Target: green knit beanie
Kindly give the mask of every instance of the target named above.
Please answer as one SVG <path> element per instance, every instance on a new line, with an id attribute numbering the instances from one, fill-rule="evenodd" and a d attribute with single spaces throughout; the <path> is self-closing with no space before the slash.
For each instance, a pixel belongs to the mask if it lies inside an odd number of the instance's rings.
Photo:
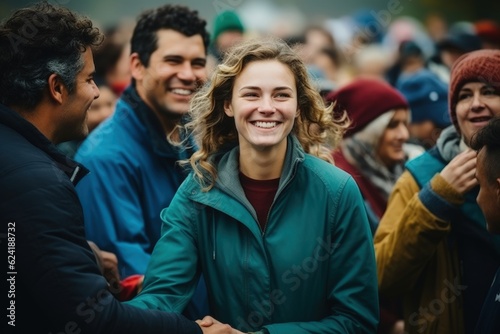
<path id="1" fill-rule="evenodd" d="M 242 23 L 239 17 L 236 12 L 228 10 L 222 12 L 216 16 L 213 25 L 213 34 L 212 41 L 216 40 L 220 34 L 226 31 L 237 31 L 244 32 L 244 28 Z"/>

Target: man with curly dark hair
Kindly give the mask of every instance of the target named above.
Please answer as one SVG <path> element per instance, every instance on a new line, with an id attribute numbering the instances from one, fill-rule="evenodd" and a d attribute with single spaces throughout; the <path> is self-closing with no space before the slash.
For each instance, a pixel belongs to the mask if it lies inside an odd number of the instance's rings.
<path id="1" fill-rule="evenodd" d="M 132 83 L 123 93 L 117 104 L 114 114 L 90 134 L 77 151 L 75 159 L 88 167 L 92 173 L 76 187 L 83 207 L 86 231 L 89 239 L 94 241 L 101 249 L 117 254 L 120 277 L 137 277 L 139 290 L 153 249 L 160 236 L 161 224 L 160 211 L 169 204 L 186 175 L 176 162 L 189 158 L 194 150 L 192 139 L 180 127 L 184 121 L 192 95 L 208 79 L 205 67 L 209 35 L 205 28 L 206 22 L 198 16 L 198 12 L 179 5 L 165 5 L 140 14 L 132 35 L 130 62 Z M 190 304 L 185 313 L 190 319 L 196 319 L 209 313 L 205 289 L 202 281 L 194 297 L 194 303 Z"/>
<path id="2" fill-rule="evenodd" d="M 73 186 L 89 171 L 85 167 L 63 156 L 53 145 L 60 142 L 84 137 L 88 131 L 85 120 L 90 105 L 100 94 L 93 79 L 94 67 L 91 48 L 101 43 L 103 36 L 88 18 L 82 17 L 65 8 L 42 2 L 29 7 L 17 10 L 0 27 L 0 143 L 0 219 L 2 226 L 0 244 L 8 261 L 7 283 L 7 333 L 30 333 L 231 333 L 231 327 L 217 323 L 213 326 L 203 328 L 180 315 L 152 310 L 147 311 L 120 303 L 113 296 L 113 289 L 101 274 L 95 258 L 85 238 L 82 208 Z"/>

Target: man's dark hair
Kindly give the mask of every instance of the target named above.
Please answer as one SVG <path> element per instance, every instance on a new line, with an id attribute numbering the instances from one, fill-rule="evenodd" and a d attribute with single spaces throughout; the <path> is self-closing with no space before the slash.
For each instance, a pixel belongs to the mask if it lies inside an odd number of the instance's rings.
<path id="1" fill-rule="evenodd" d="M 131 41 L 131 53 L 137 52 L 140 60 L 144 66 L 148 66 L 151 54 L 157 49 L 157 31 L 163 29 L 171 29 L 181 33 L 186 36 L 190 37 L 198 34 L 202 37 L 206 52 L 210 40 L 208 31 L 205 29 L 206 21 L 200 18 L 196 10 L 191 10 L 187 7 L 180 5 L 165 5 L 158 8 L 145 11 L 139 16 L 138 21 L 134 29 Z"/>
<path id="2" fill-rule="evenodd" d="M 97 46 L 102 42 L 103 36 L 88 18 L 79 16 L 66 8 L 52 5 L 45 1 L 15 11 L 10 18 L 0 24 L 0 72 L 2 76 L 0 83 L 0 103 L 10 106 L 17 106 L 27 108 L 32 108 L 41 100 L 49 76 L 54 73 L 58 75 L 71 93 L 76 87 L 75 79 L 77 75 L 83 68 L 83 52 L 89 47 Z"/>
<path id="3" fill-rule="evenodd" d="M 500 116 L 491 120 L 485 127 L 480 130 L 472 137 L 471 148 L 479 152 L 480 150 L 485 149 L 487 158 L 485 161 L 485 170 L 488 181 L 493 182 L 500 176 Z"/>

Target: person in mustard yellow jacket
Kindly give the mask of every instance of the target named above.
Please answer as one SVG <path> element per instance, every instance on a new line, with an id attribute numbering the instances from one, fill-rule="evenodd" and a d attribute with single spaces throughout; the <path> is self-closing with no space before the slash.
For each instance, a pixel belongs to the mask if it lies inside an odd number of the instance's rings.
<path id="1" fill-rule="evenodd" d="M 382 218 L 374 238 L 379 284 L 380 296 L 403 296 L 405 331 L 409 333 L 473 333 L 482 305 L 500 261 L 500 239 L 488 233 L 484 217 L 476 201 L 479 188 L 475 179 L 476 153 L 469 148 L 471 137 L 493 117 L 500 115 L 500 50 L 481 50 L 466 54 L 457 60 L 452 70 L 449 91 L 449 110 L 453 124 L 442 132 L 435 147 L 408 163 L 405 171 L 397 182 L 389 199 L 387 210 Z"/>

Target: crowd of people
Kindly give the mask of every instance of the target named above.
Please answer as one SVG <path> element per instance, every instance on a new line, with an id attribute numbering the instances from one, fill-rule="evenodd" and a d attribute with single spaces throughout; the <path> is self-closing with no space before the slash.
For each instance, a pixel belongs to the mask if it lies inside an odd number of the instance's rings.
<path id="1" fill-rule="evenodd" d="M 0 215 L 10 267 L 6 325 L 8 333 L 248 333 L 267 334 L 290 333 L 443 333 L 474 334 L 500 333 L 500 27 L 493 21 L 463 22 L 438 31 L 425 31 L 409 19 L 396 19 L 384 34 L 365 34 L 360 16 L 347 44 L 331 24 L 310 24 L 301 33 L 265 35 L 250 31 L 236 9 L 218 12 L 209 31 L 205 18 L 188 6 L 167 4 L 141 12 L 134 24 L 100 30 L 91 19 L 62 6 L 43 1 L 17 10 L 0 24 L 0 190 Z"/>

